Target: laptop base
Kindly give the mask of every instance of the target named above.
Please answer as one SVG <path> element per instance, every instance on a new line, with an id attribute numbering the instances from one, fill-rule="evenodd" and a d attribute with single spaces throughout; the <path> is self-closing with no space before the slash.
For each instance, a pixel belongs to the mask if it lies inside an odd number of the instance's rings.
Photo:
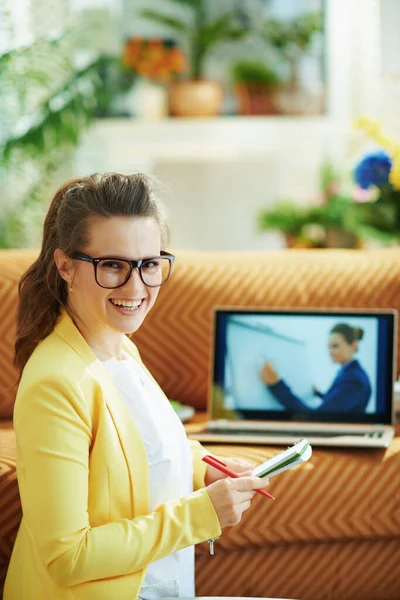
<path id="1" fill-rule="evenodd" d="M 340 425 L 292 424 L 285 424 L 279 423 L 266 425 L 258 423 L 243 427 L 243 422 L 239 423 L 224 421 L 212 421 L 199 430 L 188 433 L 188 437 L 202 442 L 232 444 L 273 445 L 291 445 L 304 438 L 313 446 L 339 447 L 378 448 L 387 448 L 394 436 L 394 428 L 390 426 L 362 426 L 356 425 L 349 427 L 344 427 Z"/>

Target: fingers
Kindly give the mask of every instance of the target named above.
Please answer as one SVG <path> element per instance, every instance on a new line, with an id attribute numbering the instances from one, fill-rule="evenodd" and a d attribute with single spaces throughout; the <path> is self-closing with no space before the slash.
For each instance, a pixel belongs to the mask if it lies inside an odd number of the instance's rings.
<path id="1" fill-rule="evenodd" d="M 251 477 L 252 475 L 253 469 L 250 469 L 248 468 L 244 470 L 239 470 L 239 468 L 235 468 L 234 471 L 241 477 Z"/>
<path id="2" fill-rule="evenodd" d="M 252 491 L 238 492 L 239 503 L 252 500 L 256 493 L 254 490 L 250 490 Z"/>
<path id="3" fill-rule="evenodd" d="M 234 468 L 236 472 L 248 470 L 252 470 L 254 468 L 255 464 L 243 459 L 239 459 L 231 458 L 232 459 L 227 459 L 226 462 L 230 464 Z"/>
<path id="4" fill-rule="evenodd" d="M 232 487 L 238 491 L 246 491 L 250 490 L 263 489 L 269 486 L 269 478 L 263 478 L 250 476 L 248 477 L 243 477 L 232 479 Z"/>
<path id="5" fill-rule="evenodd" d="M 241 512 L 242 513 L 249 509 L 251 505 L 251 501 L 249 500 L 245 500 L 247 501 L 242 502 L 238 505 Z"/>
<path id="6" fill-rule="evenodd" d="M 220 522 L 221 528 L 234 525 L 240 522 L 243 512 L 249 508 L 257 489 L 264 488 L 269 485 L 268 479 L 251 476 L 244 476 L 235 478 L 227 477 L 210 484 L 206 489 L 214 506 Z"/>

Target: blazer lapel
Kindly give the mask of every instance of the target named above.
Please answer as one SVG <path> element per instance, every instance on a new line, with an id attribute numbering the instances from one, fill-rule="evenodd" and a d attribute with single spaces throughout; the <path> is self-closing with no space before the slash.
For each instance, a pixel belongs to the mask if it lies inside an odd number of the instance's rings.
<path id="1" fill-rule="evenodd" d="M 55 328 L 55 332 L 61 337 L 77 352 L 98 381 L 101 387 L 111 416 L 118 434 L 121 446 L 123 450 L 130 474 L 131 494 L 134 501 L 134 511 L 137 516 L 149 513 L 149 468 L 147 454 L 145 446 L 133 419 L 113 382 L 101 362 L 92 351 L 67 312 L 64 310 L 58 323 Z"/>

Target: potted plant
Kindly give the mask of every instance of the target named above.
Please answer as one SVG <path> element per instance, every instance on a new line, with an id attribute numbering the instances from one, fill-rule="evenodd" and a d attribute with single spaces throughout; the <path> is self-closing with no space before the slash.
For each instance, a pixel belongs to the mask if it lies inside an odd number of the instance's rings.
<path id="1" fill-rule="evenodd" d="M 263 24 L 262 35 L 267 44 L 274 48 L 280 58 L 288 67 L 289 75 L 286 83 L 281 86 L 277 96 L 282 112 L 290 114 L 297 114 L 310 111 L 314 103 L 302 87 L 299 72 L 301 59 L 309 50 L 315 35 L 322 31 L 322 18 L 320 13 L 312 12 L 307 12 L 291 20 L 270 19 Z"/>
<path id="2" fill-rule="evenodd" d="M 326 162 L 321 166 L 320 177 L 321 192 L 318 203 L 313 203 L 303 207 L 294 201 L 279 202 L 271 209 L 261 211 L 259 215 L 259 225 L 261 229 L 281 231 L 284 235 L 288 247 L 351 248 L 356 248 L 360 246 L 357 225 L 351 217 L 351 209 L 354 202 L 351 196 L 340 191 L 339 177 L 335 170 L 330 163 Z"/>
<path id="3" fill-rule="evenodd" d="M 167 87 L 174 78 L 186 71 L 187 67 L 186 59 L 182 51 L 173 40 L 167 39 L 133 37 L 127 40 L 124 50 L 123 63 L 125 67 L 135 73 L 138 80 L 135 85 L 134 94 L 135 114 L 140 117 L 152 119 L 160 118 L 168 115 L 168 98 Z"/>
<path id="4" fill-rule="evenodd" d="M 219 42 L 241 38 L 247 31 L 236 22 L 236 16 L 234 12 L 226 12 L 215 18 L 210 19 L 207 13 L 207 5 L 206 0 L 168 0 L 187 9 L 188 18 L 169 16 L 155 10 L 147 9 L 140 12 L 141 16 L 170 29 L 187 47 L 190 67 L 189 72 L 189 78 L 185 80 L 173 81 L 169 87 L 170 95 L 170 106 L 171 114 L 178 116 L 215 116 L 221 111 L 223 92 L 220 83 L 206 79 L 205 74 L 205 60 L 209 53 Z"/>
<path id="5" fill-rule="evenodd" d="M 282 232 L 285 238 L 287 247 L 309 247 L 315 245 L 307 237 L 304 233 L 304 229 L 309 222 L 308 215 L 308 209 L 299 205 L 292 201 L 279 201 L 273 208 L 266 210 L 262 210 L 259 214 L 258 223 L 260 230 L 274 230 Z"/>
<path id="6" fill-rule="evenodd" d="M 233 65 L 231 75 L 234 86 L 234 90 L 239 114 L 244 115 L 255 115 L 276 114 L 276 110 L 274 100 L 274 93 L 279 82 L 279 78 L 275 71 L 262 62 L 254 60 L 242 60 L 237 62 Z"/>

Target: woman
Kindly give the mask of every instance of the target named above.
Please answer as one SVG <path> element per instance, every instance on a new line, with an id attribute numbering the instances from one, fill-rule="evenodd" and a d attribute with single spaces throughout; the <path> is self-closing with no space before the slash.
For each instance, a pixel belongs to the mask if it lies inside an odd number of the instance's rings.
<path id="1" fill-rule="evenodd" d="M 354 356 L 358 349 L 358 343 L 363 337 L 363 329 L 352 327 L 346 324 L 338 324 L 330 331 L 329 350 L 333 363 L 342 365 L 329 389 L 326 393 L 322 393 L 314 388 L 314 392 L 322 399 L 322 403 L 315 409 L 311 408 L 299 399 L 279 376 L 268 361 L 262 368 L 261 377 L 275 398 L 288 410 L 295 411 L 333 412 L 354 413 L 364 412 L 371 395 L 371 386 L 368 375 Z"/>
<path id="2" fill-rule="evenodd" d="M 194 595 L 194 565 L 193 544 L 218 537 L 224 527 L 239 522 L 257 488 L 266 487 L 267 482 L 251 476 L 248 463 L 227 461 L 242 477 L 231 480 L 200 460 L 205 453 L 198 443 L 188 443 L 184 429 L 164 395 L 142 363 L 136 347 L 125 334 L 137 331 L 156 300 L 160 286 L 168 281 L 174 257 L 164 251 L 167 231 L 163 214 L 144 175 L 95 175 L 68 183 L 56 193 L 45 220 L 42 248 L 38 259 L 21 279 L 15 363 L 22 373 L 16 400 L 14 418 L 17 446 L 17 469 L 23 516 L 11 558 L 4 591 L 4 600 L 131 600 Z"/>

